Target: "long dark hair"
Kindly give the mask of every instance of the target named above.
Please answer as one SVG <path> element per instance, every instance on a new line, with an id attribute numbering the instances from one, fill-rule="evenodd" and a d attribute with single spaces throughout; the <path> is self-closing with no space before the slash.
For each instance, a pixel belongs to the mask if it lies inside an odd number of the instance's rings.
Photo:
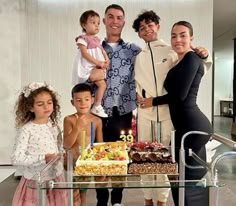
<path id="1" fill-rule="evenodd" d="M 191 24 L 192 23 L 190 23 L 186 21 L 179 21 L 175 23 L 172 27 L 172 29 L 177 25 L 181 25 L 187 27 L 189 30 L 190 35 L 192 38 L 193 34 L 193 28 Z"/>

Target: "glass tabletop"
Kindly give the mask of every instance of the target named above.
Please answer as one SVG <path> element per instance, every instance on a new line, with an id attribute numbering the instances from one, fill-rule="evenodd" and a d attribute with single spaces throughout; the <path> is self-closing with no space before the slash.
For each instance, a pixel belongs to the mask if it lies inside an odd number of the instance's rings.
<path id="1" fill-rule="evenodd" d="M 79 166 L 83 166 L 80 159 L 78 165 L 73 161 L 72 152 L 67 150 L 67 157 L 65 162 L 65 154 L 60 154 L 52 160 L 39 172 L 29 180 L 27 182 L 27 187 L 37 190 L 38 197 L 37 200 L 37 206 L 46 206 L 46 194 L 47 190 L 62 189 L 68 190 L 68 205 L 73 205 L 73 193 L 74 189 L 86 189 L 121 188 L 130 189 L 153 188 L 180 188 L 179 193 L 179 205 L 184 206 L 184 195 L 185 188 L 209 188 L 210 194 L 209 205 L 213 206 L 217 205 L 217 194 L 218 188 L 235 182 L 236 162 L 236 142 L 230 141 L 220 136 L 216 136 L 221 142 L 231 147 L 235 151 L 228 151 L 217 154 L 213 157 L 210 162 L 206 162 L 197 156 L 191 149 L 187 149 L 181 146 L 179 151 L 180 157 L 179 163 L 175 167 L 175 163 L 172 158 L 172 166 L 167 170 L 153 170 L 145 170 L 145 174 L 130 174 L 129 165 L 135 162 L 129 158 L 127 162 L 127 172 L 124 172 L 120 175 L 111 175 L 109 170 L 107 170 L 102 167 L 103 174 L 96 174 L 92 172 L 95 170 L 83 170 L 84 174 L 78 174 L 78 170 L 74 165 Z M 188 174 L 191 174 L 191 170 L 204 169 L 205 176 L 201 179 L 188 180 L 184 179 L 186 169 L 188 169 Z M 184 159 L 187 154 L 186 149 L 189 155 L 199 164 L 195 165 L 188 165 Z M 172 145 L 171 154 L 175 149 Z M 159 165 L 159 168 L 163 168 L 163 165 Z M 168 171 L 167 174 L 163 171 Z M 66 166 L 63 164 L 67 162 Z M 134 170 L 139 172 L 141 170 Z M 197 171 L 192 171 L 196 173 Z"/>
<path id="2" fill-rule="evenodd" d="M 145 188 L 167 188 L 176 187 L 180 188 L 189 187 L 195 188 L 206 187 L 221 187 L 225 185 L 223 181 L 215 183 L 208 178 L 204 178 L 200 180 L 179 180 L 177 175 L 137 175 L 131 174 L 133 175 L 113 176 L 73 176 L 73 181 L 60 181 L 60 182 L 52 180 L 42 182 L 32 181 L 28 181 L 27 186 L 33 189 L 37 189 L 38 187 L 41 189 L 90 189 L 109 188 L 107 189 L 114 188 L 128 188 L 132 189 Z M 159 180 L 158 176 L 166 176 L 166 178 L 161 177 Z"/>
<path id="3" fill-rule="evenodd" d="M 114 188 L 167 188 L 176 187 L 180 188 L 189 187 L 221 187 L 225 185 L 223 181 L 215 180 L 209 171 L 202 179 L 196 180 L 185 180 L 181 179 L 179 173 L 173 174 L 137 174 L 115 175 L 75 175 L 73 163 L 72 158 L 69 153 L 67 156 L 69 163 L 66 168 L 63 165 L 64 159 L 64 155 L 59 155 L 54 159 L 46 165 L 46 167 L 31 179 L 27 182 L 27 186 L 33 189 L 83 189 Z M 57 178 L 59 175 L 61 178 Z"/>

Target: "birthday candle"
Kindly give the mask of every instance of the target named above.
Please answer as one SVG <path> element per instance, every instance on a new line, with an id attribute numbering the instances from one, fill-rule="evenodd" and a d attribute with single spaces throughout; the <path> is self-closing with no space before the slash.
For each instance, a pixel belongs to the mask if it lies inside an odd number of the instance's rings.
<path id="1" fill-rule="evenodd" d="M 171 131 L 171 148 L 172 162 L 175 163 L 175 131 Z"/>
<path id="2" fill-rule="evenodd" d="M 132 130 L 129 130 L 129 134 L 127 136 L 127 141 L 129 142 L 133 142 L 133 139 Z"/>
<path id="3" fill-rule="evenodd" d="M 157 140 L 155 140 L 159 143 L 161 143 L 161 123 L 159 122 L 157 122 Z"/>
<path id="4" fill-rule="evenodd" d="M 122 130 L 121 133 L 120 138 L 125 142 L 126 142 L 126 138 L 125 131 Z"/>
<path id="5" fill-rule="evenodd" d="M 84 130 L 82 130 L 82 147 L 81 145 L 82 151 L 81 151 L 83 155 L 85 149 L 85 145 L 86 131 Z"/>
<path id="6" fill-rule="evenodd" d="M 94 125 L 94 124 L 92 121 L 90 124 L 90 134 L 91 140 L 90 143 L 92 147 L 95 139 Z"/>

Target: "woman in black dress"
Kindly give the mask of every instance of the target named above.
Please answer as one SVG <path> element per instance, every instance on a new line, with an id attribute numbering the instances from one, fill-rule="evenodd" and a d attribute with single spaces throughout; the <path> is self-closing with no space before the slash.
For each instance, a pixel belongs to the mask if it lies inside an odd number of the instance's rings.
<path id="1" fill-rule="evenodd" d="M 212 131 L 212 127 L 208 119 L 201 111 L 196 103 L 198 91 L 202 76 L 204 75 L 204 67 L 201 59 L 191 48 L 191 42 L 193 38 L 193 30 L 191 24 L 185 21 L 181 21 L 174 24 L 171 31 L 171 43 L 173 50 L 177 53 L 179 61 L 177 63 L 168 73 L 164 83 L 167 94 L 163 96 L 159 96 L 155 98 L 149 98 L 143 99 L 139 102 L 142 108 L 146 108 L 150 106 L 155 106 L 165 104 L 169 104 L 170 113 L 173 124 L 176 131 L 175 135 L 176 147 L 179 149 L 182 137 L 186 132 L 193 131 L 201 131 L 211 133 Z M 205 188 L 185 188 L 185 206 L 209 206 L 209 191 Z M 185 142 L 185 148 L 192 148 L 195 153 L 204 160 L 206 160 L 206 154 L 205 145 L 211 136 L 193 134 L 188 136 Z M 185 179 L 188 180 L 200 179 L 205 175 L 206 171 L 205 169 L 191 169 L 185 168 Z M 178 189 L 172 189 L 173 198 L 176 206 L 178 205 Z M 190 157 L 186 157 L 186 162 L 190 165 L 199 165 Z M 179 161 L 179 152 L 176 152 L 176 160 Z"/>

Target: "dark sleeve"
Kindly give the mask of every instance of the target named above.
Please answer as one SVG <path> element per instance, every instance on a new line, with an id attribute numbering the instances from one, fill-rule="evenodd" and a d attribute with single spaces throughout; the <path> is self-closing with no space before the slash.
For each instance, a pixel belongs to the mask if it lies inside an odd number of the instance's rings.
<path id="1" fill-rule="evenodd" d="M 156 106 L 166 104 L 168 104 L 169 100 L 169 96 L 167 93 L 166 95 L 160 96 L 153 98 L 152 106 Z"/>
<path id="2" fill-rule="evenodd" d="M 181 67 L 179 70 L 177 78 L 178 78 L 178 83 L 176 88 L 175 89 L 175 98 L 177 98 L 181 100 L 182 101 L 184 101 L 188 95 L 192 84 L 200 65 L 202 60 L 193 52 L 188 52 L 184 57 L 181 62 Z"/>

